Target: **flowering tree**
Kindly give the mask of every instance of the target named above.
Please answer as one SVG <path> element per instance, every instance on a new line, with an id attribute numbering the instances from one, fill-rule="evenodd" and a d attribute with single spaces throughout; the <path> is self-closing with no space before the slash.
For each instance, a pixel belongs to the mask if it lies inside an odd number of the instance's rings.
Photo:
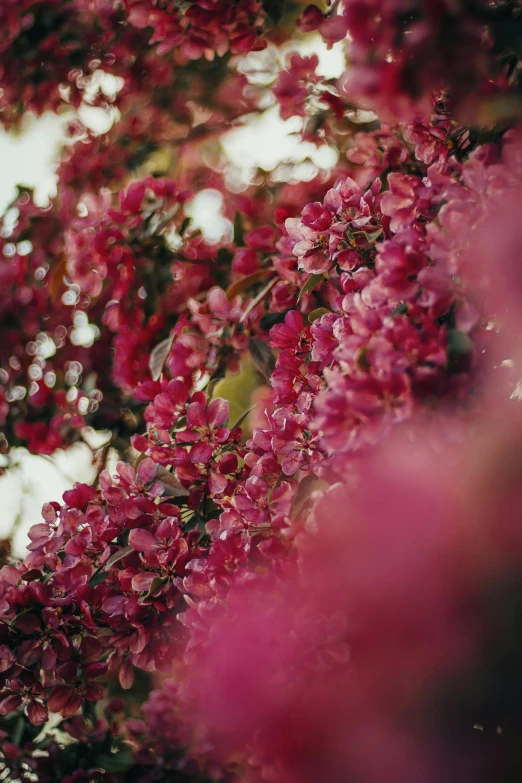
<path id="1" fill-rule="evenodd" d="M 1 221 L 0 444 L 8 471 L 10 448 L 20 446 L 43 456 L 87 438 L 89 428 L 107 431 L 107 444 L 92 455 L 98 476 L 45 505 L 22 562 L 6 557 L 0 576 L 0 780 L 45 782 L 203 781 L 308 783 L 520 780 L 522 551 L 520 386 L 522 133 L 522 6 L 515 0 L 342 0 L 311 5 L 275 0 L 4 0 L 0 4 L 0 118 L 15 130 L 26 113 L 62 112 L 69 119 L 58 170 L 58 195 L 43 209 L 23 187 Z M 239 185 L 221 144 L 226 132 L 275 106 L 284 119 L 298 118 L 300 138 L 335 151 L 338 163 L 305 181 L 260 170 Z M 207 188 L 221 193 L 226 230 L 216 242 L 196 228 L 186 205 Z M 347 68 L 339 79 L 326 79 L 307 42 L 321 39 L 345 51 Z M 101 135 L 83 124 L 77 110 L 86 104 L 105 109 L 116 121 Z M 114 473 L 106 465 L 110 448 L 120 456 Z M 90 328 L 90 341 L 78 339 L 81 326 Z"/>

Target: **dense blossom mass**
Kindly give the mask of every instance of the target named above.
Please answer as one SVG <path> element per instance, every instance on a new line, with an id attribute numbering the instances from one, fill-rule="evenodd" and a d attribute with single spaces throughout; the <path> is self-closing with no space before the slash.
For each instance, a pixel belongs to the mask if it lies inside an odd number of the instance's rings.
<path id="1" fill-rule="evenodd" d="M 0 544 L 0 780 L 45 783 L 209 781 L 303 783 L 402 783 L 520 781 L 520 628 L 522 545 L 520 526 L 521 228 L 518 214 L 522 184 L 522 6 L 515 0 L 339 0 L 313 3 L 246 0 L 4 0 L 0 5 L 0 119 L 7 130 L 19 133 L 29 114 L 59 113 L 65 119 L 55 194 L 45 206 L 22 185 L 0 220 L 0 471 L 14 471 L 18 446 L 45 457 L 105 431 L 105 444 L 93 452 L 94 484 L 78 483 L 44 507 L 21 560 L 11 556 L 8 539 Z M 277 115 L 295 130 L 293 142 L 307 160 L 243 172 L 230 158 L 231 135 Z M 196 204 L 219 203 L 218 232 L 198 218 Z M 332 78 L 325 66 L 331 48 L 344 62 L 343 73 Z M 91 109 L 108 120 L 102 133 L 87 121 Z M 334 162 L 321 170 L 321 152 Z"/>

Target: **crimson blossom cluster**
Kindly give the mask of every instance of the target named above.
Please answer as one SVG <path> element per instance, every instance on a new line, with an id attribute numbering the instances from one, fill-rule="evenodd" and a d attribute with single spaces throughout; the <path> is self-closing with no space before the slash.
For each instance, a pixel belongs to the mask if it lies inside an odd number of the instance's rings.
<path id="1" fill-rule="evenodd" d="M 0 114 L 6 127 L 17 128 L 26 112 L 67 114 L 55 196 L 43 207 L 22 187 L 0 224 L 0 449 L 8 471 L 13 446 L 46 456 L 88 439 L 89 428 L 109 431 L 92 486 L 80 482 L 43 508 L 42 521 L 30 529 L 26 556 L 16 561 L 4 546 L 0 574 L 0 780 L 46 783 L 217 781 L 228 783 L 355 781 L 359 783 L 520 780 L 519 619 L 522 544 L 515 510 L 519 507 L 520 228 L 517 211 L 522 175 L 519 2 L 468 0 L 342 0 L 312 4 L 250 0 L 8 0 L 0 9 Z M 275 112 L 298 128 L 295 140 L 329 148 L 338 161 L 324 172 L 312 164 L 253 171 L 249 181 L 232 165 L 221 142 L 228 130 Z M 221 237 L 211 237 L 193 216 L 197 196 L 208 194 L 220 202 Z M 326 78 L 321 71 L 320 40 L 348 55 L 341 78 Z M 104 134 L 87 127 L 82 108 L 103 109 L 114 123 Z"/>

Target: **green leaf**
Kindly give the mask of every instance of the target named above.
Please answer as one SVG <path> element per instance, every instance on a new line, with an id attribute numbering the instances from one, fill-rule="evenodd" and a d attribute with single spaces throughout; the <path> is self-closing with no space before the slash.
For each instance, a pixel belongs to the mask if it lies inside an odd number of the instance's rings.
<path id="1" fill-rule="evenodd" d="M 391 316 L 393 317 L 397 315 L 407 314 L 408 310 L 408 304 L 404 302 L 400 304 L 392 311 Z"/>
<path id="2" fill-rule="evenodd" d="M 273 270 L 264 268 L 266 269 L 261 269 L 239 280 L 231 285 L 226 292 L 227 299 L 231 300 L 235 296 L 247 290 L 256 283 L 262 280 Z"/>
<path id="3" fill-rule="evenodd" d="M 233 255 L 228 248 L 223 247 L 218 250 L 216 258 L 219 263 L 224 265 L 229 264 L 233 257 Z"/>
<path id="4" fill-rule="evenodd" d="M 126 772 L 134 763 L 133 757 L 128 751 L 124 750 L 114 754 L 102 754 L 96 758 L 96 765 L 106 772 L 111 773 Z"/>
<path id="5" fill-rule="evenodd" d="M 149 590 L 143 597 L 144 601 L 146 599 L 152 598 L 157 591 L 168 581 L 168 577 L 159 577 L 155 577 L 151 583 Z"/>
<path id="6" fill-rule="evenodd" d="M 447 370 L 451 373 L 458 373 L 468 369 L 470 353 L 473 347 L 473 343 L 467 334 L 455 329 L 449 329 L 447 333 Z"/>
<path id="7" fill-rule="evenodd" d="M 208 399 L 212 400 L 215 388 L 222 378 L 216 377 L 211 379 L 210 379 L 207 385 L 204 390 L 207 395 Z"/>
<path id="8" fill-rule="evenodd" d="M 286 4 L 286 0 L 263 0 L 263 7 L 266 12 L 270 17 L 275 24 L 279 24 L 283 16 L 285 9 Z"/>
<path id="9" fill-rule="evenodd" d="M 181 483 L 176 475 L 162 466 L 158 466 L 157 479 L 164 487 L 164 494 L 173 497 L 187 497 L 190 493 Z"/>
<path id="10" fill-rule="evenodd" d="M 252 403 L 252 396 L 255 390 L 260 384 L 261 380 L 260 375 L 251 357 L 247 354 L 241 363 L 240 369 L 239 373 L 227 372 L 224 378 L 220 379 L 213 389 L 213 398 L 221 397 L 229 402 L 229 422 L 237 421 L 247 409 L 251 407 Z"/>
<path id="11" fill-rule="evenodd" d="M 197 530 L 200 534 L 203 539 L 206 535 L 206 521 L 204 517 L 197 511 L 191 518 L 186 526 L 188 530 Z"/>
<path id="12" fill-rule="evenodd" d="M 254 405 L 252 406 L 246 410 L 241 415 L 234 423 L 230 428 L 230 430 L 233 430 L 241 426 L 244 421 L 247 417 L 247 416 L 258 406 Z"/>
<path id="13" fill-rule="evenodd" d="M 21 743 L 22 738 L 24 733 L 24 729 L 26 720 L 23 715 L 20 715 L 17 720 L 13 731 L 12 740 L 13 744 L 19 746 Z"/>
<path id="14" fill-rule="evenodd" d="M 234 241 L 237 246 L 244 246 L 244 229 L 241 214 L 239 211 L 236 211 L 234 221 Z"/>
<path id="15" fill-rule="evenodd" d="M 319 283 L 324 278 L 323 274 L 311 274 L 308 279 L 304 284 L 299 294 L 297 302 L 299 302 L 303 296 L 311 292 Z"/>
<path id="16" fill-rule="evenodd" d="M 103 582 L 108 575 L 108 572 L 103 570 L 94 574 L 91 578 L 89 583 L 91 586 L 95 586 L 100 583 Z"/>
<path id="17" fill-rule="evenodd" d="M 123 547 L 112 555 L 109 558 L 103 565 L 107 568 L 109 568 L 117 562 L 136 550 L 131 546 Z"/>
<path id="18" fill-rule="evenodd" d="M 496 20 L 490 25 L 495 39 L 498 46 L 511 52 L 519 59 L 522 58 L 522 19 L 513 17 L 510 13 L 508 18 Z"/>
<path id="19" fill-rule="evenodd" d="M 310 475 L 303 478 L 299 484 L 297 491 L 292 501 L 293 511 L 294 517 L 298 517 L 306 505 L 311 499 L 312 493 L 316 490 L 326 490 L 329 486 L 327 482 L 317 478 L 312 475 Z"/>
<path id="20" fill-rule="evenodd" d="M 447 345 L 449 354 L 455 357 L 457 356 L 461 356 L 471 351 L 473 347 L 473 343 L 469 336 L 463 332 L 455 329 L 450 329 L 447 334 Z"/>
<path id="21" fill-rule="evenodd" d="M 283 313 L 267 313 L 263 315 L 260 321 L 260 325 L 261 329 L 265 331 L 269 331 L 274 325 L 279 323 L 283 323 L 285 318 L 286 313 L 282 312 Z"/>
<path id="22" fill-rule="evenodd" d="M 173 341 L 173 336 L 169 336 L 169 337 L 161 341 L 151 352 L 149 360 L 149 367 L 153 380 L 157 381 L 161 376 L 165 362 L 170 352 Z"/>
<path id="23" fill-rule="evenodd" d="M 314 310 L 308 314 L 308 319 L 309 323 L 313 323 L 315 321 L 319 319 L 324 315 L 330 313 L 331 311 L 323 307 L 321 307 Z"/>
<path id="24" fill-rule="evenodd" d="M 382 226 L 372 232 L 361 231 L 357 231 L 353 232 L 355 237 L 357 235 L 362 235 L 366 236 L 367 241 L 371 244 L 375 242 L 379 238 L 383 232 Z"/>
<path id="25" fill-rule="evenodd" d="M 183 220 L 179 230 L 179 236 L 183 237 L 185 233 L 191 222 L 192 218 L 187 216 Z"/>

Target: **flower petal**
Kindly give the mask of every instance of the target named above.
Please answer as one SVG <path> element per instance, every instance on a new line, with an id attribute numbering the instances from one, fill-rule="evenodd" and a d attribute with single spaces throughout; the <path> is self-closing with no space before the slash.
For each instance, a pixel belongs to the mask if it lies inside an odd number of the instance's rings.
<path id="1" fill-rule="evenodd" d="M 150 531 L 140 528 L 135 528 L 129 532 L 129 545 L 139 552 L 149 553 L 154 550 L 156 542 L 154 537 Z"/>

